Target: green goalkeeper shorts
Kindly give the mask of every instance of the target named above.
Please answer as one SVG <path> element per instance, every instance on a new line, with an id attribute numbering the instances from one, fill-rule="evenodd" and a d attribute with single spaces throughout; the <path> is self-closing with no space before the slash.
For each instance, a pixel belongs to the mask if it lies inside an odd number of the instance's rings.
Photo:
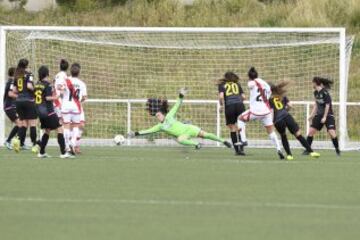
<path id="1" fill-rule="evenodd" d="M 186 135 L 192 138 L 197 137 L 198 137 L 199 134 L 201 130 L 199 127 L 192 125 L 188 124 L 190 125 L 187 125 L 185 130 L 183 134 L 181 135 Z"/>

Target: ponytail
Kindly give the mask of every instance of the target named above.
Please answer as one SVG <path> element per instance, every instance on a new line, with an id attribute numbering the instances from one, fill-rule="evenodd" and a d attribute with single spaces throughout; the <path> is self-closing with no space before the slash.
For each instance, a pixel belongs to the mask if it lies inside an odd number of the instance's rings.
<path id="1" fill-rule="evenodd" d="M 290 84 L 290 81 L 285 80 L 278 83 L 279 84 L 274 84 L 270 83 L 269 86 L 270 84 L 271 90 L 273 95 L 284 96 L 287 91 L 286 86 Z"/>

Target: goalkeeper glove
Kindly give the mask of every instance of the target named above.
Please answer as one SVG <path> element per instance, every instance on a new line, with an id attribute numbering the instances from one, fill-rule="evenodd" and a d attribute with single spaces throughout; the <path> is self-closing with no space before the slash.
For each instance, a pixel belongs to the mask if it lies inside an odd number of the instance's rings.
<path id="1" fill-rule="evenodd" d="M 182 87 L 179 91 L 179 97 L 182 98 L 188 93 L 188 90 L 185 86 L 183 89 Z"/>
<path id="2" fill-rule="evenodd" d="M 139 132 L 134 132 L 132 131 L 127 134 L 129 138 L 132 138 L 136 136 L 140 135 Z"/>

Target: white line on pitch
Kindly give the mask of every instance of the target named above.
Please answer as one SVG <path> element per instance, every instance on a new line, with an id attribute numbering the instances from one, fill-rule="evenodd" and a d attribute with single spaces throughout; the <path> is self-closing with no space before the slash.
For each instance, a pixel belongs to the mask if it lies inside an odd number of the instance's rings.
<path id="1" fill-rule="evenodd" d="M 332 210 L 330 209 L 339 210 L 360 210 L 360 205 L 341 205 L 327 204 L 305 203 L 283 203 L 279 202 L 249 203 L 234 202 L 224 201 L 199 201 L 165 200 L 143 200 L 121 199 L 62 199 L 40 198 L 32 197 L 24 198 L 4 197 L 0 197 L 0 202 L 17 202 L 24 203 L 22 202 L 39 203 L 78 203 L 99 204 L 112 203 L 121 204 L 144 205 L 157 205 L 190 206 L 230 207 L 240 207 L 244 208 L 248 207 L 257 208 L 284 208 L 307 209 L 325 209 Z"/>

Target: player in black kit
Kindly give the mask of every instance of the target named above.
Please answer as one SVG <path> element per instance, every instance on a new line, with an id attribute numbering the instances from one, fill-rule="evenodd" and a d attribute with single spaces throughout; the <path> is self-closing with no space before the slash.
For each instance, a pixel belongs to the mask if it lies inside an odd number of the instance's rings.
<path id="1" fill-rule="evenodd" d="M 49 69 L 45 66 L 41 66 L 38 71 L 39 80 L 35 86 L 35 90 L 34 94 L 37 113 L 40 119 L 41 127 L 44 131 L 43 135 L 40 142 L 40 151 L 38 154 L 38 158 L 46 158 L 50 156 L 44 152 L 49 139 L 49 135 L 52 130 L 57 130 L 57 138 L 61 153 L 60 158 L 68 158 L 72 156 L 65 151 L 65 141 L 63 132 L 63 128 L 60 123 L 58 116 L 55 111 L 53 101 L 58 99 L 60 96 L 54 96 L 52 87 L 50 83 L 49 76 Z"/>
<path id="2" fill-rule="evenodd" d="M 314 94 L 315 100 L 315 104 L 311 114 L 308 121 L 311 121 L 311 126 L 308 135 L 307 140 L 310 146 L 313 141 L 313 137 L 317 131 L 320 131 L 325 124 L 328 133 L 332 140 L 337 155 L 340 156 L 340 153 L 338 139 L 336 133 L 336 129 L 335 118 L 333 113 L 332 104 L 332 100 L 329 92 L 328 91 L 333 83 L 332 81 L 326 78 L 318 77 L 314 77 L 312 83 L 313 81 L 313 88 L 315 89 Z"/>
<path id="3" fill-rule="evenodd" d="M 34 98 L 34 92 L 33 75 L 27 70 L 29 63 L 27 59 L 23 59 L 19 60 L 18 65 L 15 72 L 13 90 L 17 94 L 16 105 L 16 110 L 20 120 L 22 121 L 22 125 L 19 129 L 18 133 L 19 139 L 13 139 L 13 148 L 16 152 L 20 152 L 20 146 L 24 146 L 25 139 L 26 135 L 26 130 L 30 125 L 30 137 L 33 144 L 32 150 L 35 154 L 38 150 L 37 142 L 36 123 L 37 115 L 35 107 Z"/>
<path id="4" fill-rule="evenodd" d="M 296 121 L 288 111 L 291 107 L 291 104 L 288 98 L 285 96 L 286 92 L 285 88 L 289 83 L 288 81 L 284 81 L 275 85 L 270 83 L 272 95 L 269 101 L 270 105 L 273 110 L 274 119 L 274 123 L 275 127 L 281 136 L 282 143 L 285 150 L 287 154 L 287 160 L 292 160 L 294 159 L 292 154 L 290 148 L 286 133 L 287 128 L 290 132 L 290 133 L 294 135 L 301 144 L 309 153 L 313 157 L 320 157 L 320 154 L 313 151 L 310 146 L 306 140 L 302 135 L 299 127 Z"/>
<path id="5" fill-rule="evenodd" d="M 236 124 L 238 119 L 239 115 L 245 111 L 245 107 L 243 101 L 245 97 L 243 90 L 239 82 L 239 78 L 234 72 L 228 72 L 224 74 L 224 78 L 219 80 L 218 84 L 219 100 L 221 107 L 225 105 L 225 112 L 226 124 L 230 130 L 230 134 L 235 151 L 236 155 L 245 155 L 243 151 L 243 146 L 238 144 L 242 140 L 239 134 L 239 130 Z"/>
<path id="6" fill-rule="evenodd" d="M 9 150 L 12 150 L 11 141 L 17 134 L 18 132 L 19 127 L 21 127 L 21 123 L 16 112 L 15 98 L 16 99 L 17 98 L 17 94 L 12 91 L 12 87 L 14 82 L 15 67 L 10 67 L 8 70 L 8 80 L 6 83 L 5 90 L 3 98 L 4 105 L 4 109 L 5 113 L 11 122 L 15 123 L 15 125 L 9 134 L 8 138 L 4 144 Z"/>

